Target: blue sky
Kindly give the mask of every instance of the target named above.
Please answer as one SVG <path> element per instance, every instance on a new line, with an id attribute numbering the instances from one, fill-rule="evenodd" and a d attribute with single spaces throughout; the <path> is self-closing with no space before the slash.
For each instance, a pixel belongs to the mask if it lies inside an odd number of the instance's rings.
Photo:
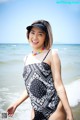
<path id="1" fill-rule="evenodd" d="M 62 0 L 0 0 L 0 43 L 26 43 L 27 39 L 26 38 L 26 26 L 30 25 L 30 24 L 36 20 L 43 19 L 48 20 L 50 23 L 52 27 L 53 33 L 54 43 L 72 43 L 76 44 L 76 43 L 80 44 L 80 2 L 78 2 L 80 0 L 64 0 L 61 2 Z M 77 1 L 77 3 L 75 2 Z"/>

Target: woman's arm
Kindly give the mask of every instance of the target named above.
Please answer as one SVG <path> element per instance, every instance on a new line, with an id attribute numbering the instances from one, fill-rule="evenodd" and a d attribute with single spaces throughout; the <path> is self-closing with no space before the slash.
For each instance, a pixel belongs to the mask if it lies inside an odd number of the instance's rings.
<path id="1" fill-rule="evenodd" d="M 24 91 L 20 98 L 11 105 L 8 107 L 7 111 L 9 116 L 13 116 L 14 113 L 17 107 L 29 97 L 27 91 L 25 89 Z"/>
<path id="2" fill-rule="evenodd" d="M 15 103 L 15 104 L 17 107 L 29 97 L 27 91 L 28 90 L 24 90 L 21 96 Z"/>
<path id="3" fill-rule="evenodd" d="M 62 81 L 61 74 L 61 65 L 59 57 L 57 53 L 57 52 L 54 51 L 52 54 L 51 67 L 54 80 L 55 87 L 59 96 L 59 97 L 62 102 L 64 108 L 67 115 L 67 120 L 73 120 L 72 112 L 69 104 L 65 89 Z"/>

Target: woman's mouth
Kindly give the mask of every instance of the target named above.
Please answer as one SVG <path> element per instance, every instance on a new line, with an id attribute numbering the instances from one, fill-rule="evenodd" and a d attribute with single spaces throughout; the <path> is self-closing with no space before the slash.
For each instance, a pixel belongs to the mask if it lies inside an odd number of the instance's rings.
<path id="1" fill-rule="evenodd" d="M 40 42 L 36 41 L 32 41 L 33 44 L 38 44 Z"/>

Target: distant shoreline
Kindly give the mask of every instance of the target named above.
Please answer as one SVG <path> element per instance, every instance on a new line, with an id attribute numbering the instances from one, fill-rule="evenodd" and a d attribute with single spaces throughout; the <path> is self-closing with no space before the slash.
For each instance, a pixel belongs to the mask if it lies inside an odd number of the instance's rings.
<path id="1" fill-rule="evenodd" d="M 53 43 L 53 45 L 80 45 L 80 43 Z M 23 44 L 28 44 L 30 43 L 0 43 L 0 45 L 4 45 L 5 44 L 5 45 L 9 44 L 14 45 L 18 45 L 19 44 L 20 45 L 21 44 L 25 45 Z"/>

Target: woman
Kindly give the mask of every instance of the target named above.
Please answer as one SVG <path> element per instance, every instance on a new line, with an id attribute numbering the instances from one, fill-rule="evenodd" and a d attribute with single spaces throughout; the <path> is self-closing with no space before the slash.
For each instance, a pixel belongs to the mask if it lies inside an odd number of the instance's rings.
<path id="1" fill-rule="evenodd" d="M 27 36 L 29 43 L 33 50 L 29 55 L 25 57 L 24 62 L 25 65 L 24 66 L 23 76 L 25 83 L 26 89 L 20 98 L 7 109 L 8 115 L 12 116 L 14 113 L 17 107 L 25 100 L 29 97 L 30 97 L 32 106 L 32 109 L 31 120 L 73 120 L 73 117 L 71 109 L 69 104 L 64 86 L 62 81 L 61 74 L 61 65 L 59 57 L 56 51 L 51 49 L 51 48 L 53 41 L 52 32 L 51 27 L 48 21 L 43 20 L 40 20 L 36 21 L 26 28 L 27 30 Z"/>

